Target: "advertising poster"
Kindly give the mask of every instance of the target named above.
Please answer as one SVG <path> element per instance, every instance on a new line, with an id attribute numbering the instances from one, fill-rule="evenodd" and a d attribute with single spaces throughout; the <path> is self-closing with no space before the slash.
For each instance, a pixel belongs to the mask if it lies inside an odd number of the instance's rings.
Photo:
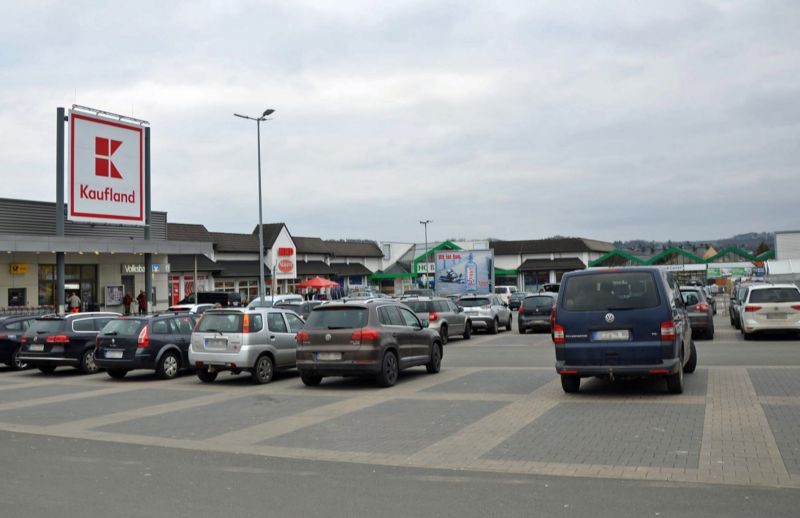
<path id="1" fill-rule="evenodd" d="M 493 250 L 443 250 L 435 253 L 435 280 L 436 292 L 441 295 L 487 294 L 491 292 L 493 281 Z"/>
<path id="2" fill-rule="evenodd" d="M 124 289 L 123 285 L 113 285 L 105 287 L 105 306 L 117 306 L 121 305 L 123 301 Z"/>

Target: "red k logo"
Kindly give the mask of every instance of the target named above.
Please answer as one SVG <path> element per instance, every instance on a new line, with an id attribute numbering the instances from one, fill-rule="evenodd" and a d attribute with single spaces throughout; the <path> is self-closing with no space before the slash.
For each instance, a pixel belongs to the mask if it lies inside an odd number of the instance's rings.
<path id="1" fill-rule="evenodd" d="M 122 179 L 122 175 L 111 160 L 112 155 L 123 145 L 121 141 L 100 137 L 95 137 L 96 142 L 95 161 L 96 166 L 95 171 L 96 176 L 108 177 Z"/>

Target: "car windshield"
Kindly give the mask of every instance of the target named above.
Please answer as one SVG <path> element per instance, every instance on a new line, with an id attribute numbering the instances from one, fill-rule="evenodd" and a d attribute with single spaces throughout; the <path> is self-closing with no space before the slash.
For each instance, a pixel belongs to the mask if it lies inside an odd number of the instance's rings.
<path id="1" fill-rule="evenodd" d="M 752 303 L 771 303 L 794 302 L 800 302 L 800 290 L 793 288 L 779 288 L 775 288 L 755 289 L 751 291 L 749 301 Z"/>
<path id="2" fill-rule="evenodd" d="M 35 320 L 27 332 L 31 334 L 35 333 L 42 334 L 59 332 L 63 329 L 65 321 L 61 319 L 44 319 L 40 320 Z"/>
<path id="3" fill-rule="evenodd" d="M 486 305 L 490 305 L 489 298 L 475 297 L 477 298 L 466 298 L 460 299 L 459 304 L 463 307 L 477 307 Z"/>
<path id="4" fill-rule="evenodd" d="M 577 311 L 595 311 L 615 309 L 617 310 L 651 308 L 660 305 L 660 299 L 652 273 L 648 272 L 622 272 L 618 273 L 603 273 L 575 276 L 569 279 L 563 293 L 563 307 L 568 310 Z"/>
<path id="5" fill-rule="evenodd" d="M 547 296 L 531 296 L 524 299 L 523 304 L 526 307 L 551 307 L 554 302 L 554 298 Z"/>
<path id="6" fill-rule="evenodd" d="M 215 313 L 205 312 L 196 330 L 202 332 L 240 333 L 242 330 L 242 313 Z"/>
<path id="7" fill-rule="evenodd" d="M 343 307 L 331 308 L 319 307 L 310 313 L 305 329 L 344 329 L 361 328 L 367 325 L 369 309 L 356 307 Z"/>
<path id="8" fill-rule="evenodd" d="M 144 326 L 146 321 L 142 319 L 119 319 L 108 322 L 101 331 L 102 334 L 129 335 L 137 335 Z"/>
<path id="9" fill-rule="evenodd" d="M 427 301 L 404 301 L 404 303 L 416 313 L 422 313 L 431 311 L 431 302 Z"/>

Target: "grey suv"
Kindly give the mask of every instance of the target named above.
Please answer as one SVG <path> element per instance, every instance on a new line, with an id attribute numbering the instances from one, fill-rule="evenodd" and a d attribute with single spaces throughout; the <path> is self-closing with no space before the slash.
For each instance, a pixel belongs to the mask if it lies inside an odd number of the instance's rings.
<path id="1" fill-rule="evenodd" d="M 295 335 L 304 325 L 299 316 L 292 311 L 275 308 L 230 308 L 205 311 L 191 336 L 191 346 L 189 350 L 189 362 L 195 366 L 197 375 L 200 380 L 207 383 L 213 382 L 220 371 L 230 371 L 236 375 L 243 371 L 250 372 L 253 382 L 259 384 L 269 383 L 275 370 L 288 369 L 295 366 Z"/>
<path id="2" fill-rule="evenodd" d="M 464 296 L 459 299 L 459 305 L 463 307 L 465 312 L 471 321 L 473 329 L 485 329 L 492 334 L 496 334 L 501 325 L 507 330 L 511 330 L 512 326 L 512 313 L 507 303 L 503 302 L 498 295 L 492 294 L 485 295 L 468 295 Z"/>
<path id="3" fill-rule="evenodd" d="M 446 344 L 449 340 L 449 336 L 459 335 L 466 339 L 471 338 L 471 321 L 462 308 L 446 298 L 417 297 L 404 299 L 403 303 L 413 310 L 423 322 L 428 322 L 428 327 L 438 332 L 442 340 L 442 344 Z"/>
<path id="4" fill-rule="evenodd" d="M 304 384 L 310 386 L 319 385 L 324 376 L 374 376 L 381 387 L 389 387 L 396 383 L 400 370 L 424 364 L 430 374 L 434 374 L 440 371 L 443 351 L 441 337 L 434 331 L 426 328 L 413 311 L 401 303 L 388 299 L 373 299 L 368 301 L 333 302 L 316 308 L 310 315 L 304 329 L 297 333 L 296 363 Z"/>

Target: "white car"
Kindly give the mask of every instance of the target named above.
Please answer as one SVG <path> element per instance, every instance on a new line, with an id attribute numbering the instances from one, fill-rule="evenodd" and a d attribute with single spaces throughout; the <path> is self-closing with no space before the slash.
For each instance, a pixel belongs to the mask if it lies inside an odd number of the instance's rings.
<path id="1" fill-rule="evenodd" d="M 180 304 L 171 306 L 165 311 L 168 312 L 184 313 L 199 314 L 197 315 L 203 314 L 206 310 L 214 308 L 214 304 L 206 303 L 202 303 L 200 304 Z"/>
<path id="2" fill-rule="evenodd" d="M 518 292 L 518 287 L 511 285 L 499 285 L 495 287 L 495 294 L 499 296 L 504 303 L 509 304 L 512 294 Z"/>
<path id="3" fill-rule="evenodd" d="M 750 340 L 757 332 L 768 331 L 800 331 L 800 288 L 793 284 L 755 284 L 748 287 L 746 294 L 739 309 L 741 329 L 745 339 Z"/>
<path id="4" fill-rule="evenodd" d="M 281 294 L 273 296 L 265 296 L 264 298 L 258 297 L 254 298 L 247 306 L 248 309 L 268 307 L 272 307 L 276 304 L 282 302 L 303 302 L 303 297 L 295 294 Z"/>

